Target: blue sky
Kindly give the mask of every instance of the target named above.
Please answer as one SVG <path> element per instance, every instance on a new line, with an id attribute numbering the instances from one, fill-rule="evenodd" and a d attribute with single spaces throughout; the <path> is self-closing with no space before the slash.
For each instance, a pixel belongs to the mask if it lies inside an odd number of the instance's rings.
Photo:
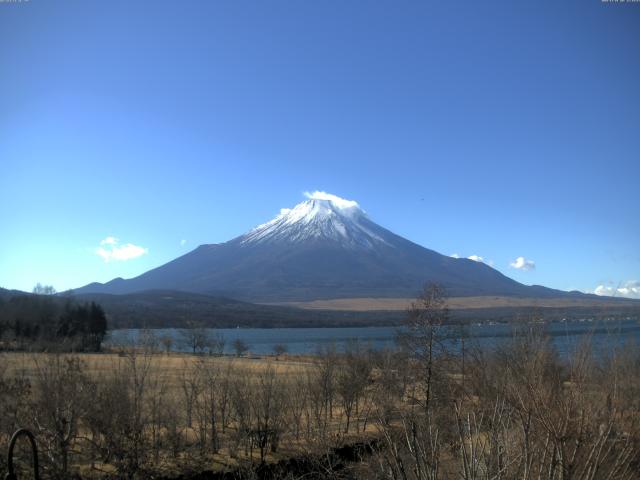
<path id="1" fill-rule="evenodd" d="M 443 254 L 478 255 L 504 273 L 524 283 L 590 291 L 629 286 L 640 278 L 640 4 L 609 4 L 595 0 L 515 2 L 206 1 L 202 0 L 137 2 L 128 1 L 34 0 L 0 4 L 0 287 L 30 290 L 37 281 L 61 290 L 120 276 L 127 278 L 164 263 L 201 244 L 226 241 L 303 200 L 303 191 L 322 190 L 356 201 L 382 226 Z M 520 256 L 536 266 L 526 271 L 509 266 Z"/>

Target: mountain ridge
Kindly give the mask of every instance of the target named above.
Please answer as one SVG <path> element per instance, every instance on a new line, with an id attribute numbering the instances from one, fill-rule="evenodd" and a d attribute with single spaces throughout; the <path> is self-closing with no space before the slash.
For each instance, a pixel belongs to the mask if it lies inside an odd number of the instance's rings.
<path id="1" fill-rule="evenodd" d="M 371 297 L 387 298 L 414 297 L 425 283 L 434 282 L 443 285 L 451 296 L 472 296 L 495 295 L 522 297 L 562 297 L 576 294 L 539 286 L 525 286 L 481 262 L 445 256 L 402 237 L 373 222 L 356 202 L 316 191 L 314 196 L 290 209 L 283 209 L 275 218 L 223 243 L 201 245 L 184 255 L 131 279 L 116 278 L 104 284 L 93 283 L 78 289 L 74 293 L 101 293 L 122 294 L 154 289 L 165 289 L 225 296 L 251 302 L 307 301 L 338 298 Z"/>

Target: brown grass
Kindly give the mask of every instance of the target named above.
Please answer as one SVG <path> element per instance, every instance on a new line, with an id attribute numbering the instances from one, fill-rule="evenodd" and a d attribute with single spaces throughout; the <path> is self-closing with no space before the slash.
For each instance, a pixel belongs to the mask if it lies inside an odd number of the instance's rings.
<path id="1" fill-rule="evenodd" d="M 547 299 L 494 296 L 475 296 L 471 297 L 453 297 L 448 299 L 447 303 L 450 309 L 475 309 L 509 307 L 556 308 L 620 306 L 625 305 L 633 306 L 638 305 L 637 301 L 621 299 L 577 298 L 553 298 Z M 293 306 L 306 309 L 355 311 L 398 311 L 407 310 L 414 299 L 408 298 L 345 298 L 341 299 L 335 299 L 317 300 L 305 302 L 291 302 L 277 303 L 280 305 Z"/>
<path id="2" fill-rule="evenodd" d="M 310 357 L 283 356 L 278 359 L 272 356 L 250 357 L 237 357 L 226 356 L 222 357 L 205 357 L 216 365 L 225 366 L 231 364 L 238 369 L 255 374 L 263 372 L 270 367 L 274 369 L 278 375 L 292 376 L 305 373 L 313 365 Z M 196 361 L 204 356 L 179 353 L 162 354 L 157 353 L 151 356 L 151 369 L 161 371 L 164 379 L 170 379 L 169 386 L 177 388 L 182 374 Z M 18 352 L 5 352 L 0 354 L 0 358 L 5 366 L 7 376 L 12 376 L 19 372 L 25 374 L 27 378 L 34 378 L 37 370 L 37 363 L 42 364 L 47 357 L 55 354 Z M 87 375 L 96 377 L 109 372 L 123 359 L 122 355 L 115 353 L 83 353 L 81 354 L 62 354 L 63 357 L 80 357 L 84 363 Z"/>

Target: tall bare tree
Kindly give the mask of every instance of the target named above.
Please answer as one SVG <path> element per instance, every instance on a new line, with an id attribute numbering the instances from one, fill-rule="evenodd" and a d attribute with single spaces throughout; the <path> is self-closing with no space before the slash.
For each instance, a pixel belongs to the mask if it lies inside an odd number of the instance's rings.
<path id="1" fill-rule="evenodd" d="M 408 310 L 404 325 L 406 330 L 399 335 L 400 341 L 417 360 L 421 390 L 420 397 L 415 400 L 422 404 L 425 413 L 429 412 L 432 401 L 434 383 L 440 373 L 437 368 L 438 357 L 447 351 L 445 341 L 447 337 L 444 328 L 449 319 L 449 314 L 445 289 L 437 284 L 427 284 Z"/>

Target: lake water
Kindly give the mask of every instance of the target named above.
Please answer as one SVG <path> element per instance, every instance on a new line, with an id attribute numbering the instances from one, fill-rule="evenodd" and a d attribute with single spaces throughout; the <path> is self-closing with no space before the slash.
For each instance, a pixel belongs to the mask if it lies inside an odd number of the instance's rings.
<path id="1" fill-rule="evenodd" d="M 339 350 L 344 349 L 348 342 L 356 340 L 367 348 L 380 349 L 393 347 L 398 331 L 398 327 L 356 327 L 352 328 L 268 328 L 208 329 L 211 336 L 221 335 L 225 342 L 225 353 L 234 353 L 232 344 L 237 338 L 246 343 L 253 354 L 271 354 L 278 343 L 284 345 L 290 354 L 305 354 L 317 352 L 319 348 L 323 348 L 333 345 Z M 541 326 L 549 335 L 561 355 L 571 351 L 583 340 L 588 339 L 596 349 L 609 349 L 631 342 L 640 347 L 640 321 L 636 319 L 623 320 L 559 322 Z M 484 347 L 492 347 L 513 337 L 514 333 L 513 326 L 506 324 L 470 325 L 467 329 L 467 344 L 475 344 Z M 106 343 L 112 345 L 126 345 L 139 344 L 144 331 L 138 329 L 112 330 Z M 172 351 L 189 351 L 189 347 L 183 342 L 184 336 L 181 329 L 157 329 L 150 332 L 158 339 L 166 335 L 173 339 Z"/>

